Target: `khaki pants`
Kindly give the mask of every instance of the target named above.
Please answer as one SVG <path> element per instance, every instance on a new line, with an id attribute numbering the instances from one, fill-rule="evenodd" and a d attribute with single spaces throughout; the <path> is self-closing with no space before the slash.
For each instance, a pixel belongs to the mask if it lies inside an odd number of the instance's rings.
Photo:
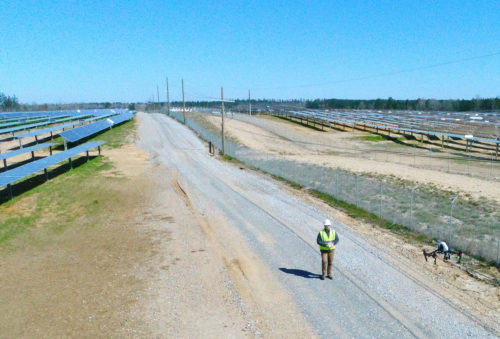
<path id="1" fill-rule="evenodd" d="M 334 251 L 326 252 L 328 251 L 323 251 L 321 252 L 322 262 L 322 275 L 325 276 L 326 271 L 329 277 L 333 276 L 332 275 L 332 267 L 334 256 Z"/>

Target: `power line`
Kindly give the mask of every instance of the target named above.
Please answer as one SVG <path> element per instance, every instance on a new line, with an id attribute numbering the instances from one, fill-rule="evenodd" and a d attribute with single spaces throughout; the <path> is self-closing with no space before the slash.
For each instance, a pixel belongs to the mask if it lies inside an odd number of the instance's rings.
<path id="1" fill-rule="evenodd" d="M 491 57 L 500 55 L 500 51 L 493 53 L 465 58 L 448 61 L 427 65 L 411 68 L 402 69 L 397 71 L 375 74 L 361 77 L 342 79 L 340 80 L 330 81 L 308 84 L 285 86 L 268 87 L 254 86 L 251 88 L 260 90 L 271 89 L 303 88 L 343 83 L 377 78 L 390 76 L 405 73 L 434 68 L 460 63 Z M 230 88 L 243 90 L 243 88 L 230 87 Z"/>
<path id="2" fill-rule="evenodd" d="M 344 83 L 378 78 L 391 76 L 400 74 L 441 67 L 449 65 L 467 62 L 475 60 L 498 56 L 500 55 L 500 51 L 492 53 L 453 60 L 433 64 L 410 68 L 403 69 L 395 71 L 364 76 L 360 77 L 329 81 L 307 84 L 302 84 L 286 86 L 277 86 L 273 87 L 259 86 L 252 86 L 252 89 L 257 90 L 286 89 L 316 87 L 320 86 Z M 220 100 L 219 98 L 197 93 L 189 84 L 190 92 L 200 99 L 206 99 L 216 101 Z M 228 86 L 225 87 L 235 90 L 248 90 L 248 88 L 243 88 Z"/>

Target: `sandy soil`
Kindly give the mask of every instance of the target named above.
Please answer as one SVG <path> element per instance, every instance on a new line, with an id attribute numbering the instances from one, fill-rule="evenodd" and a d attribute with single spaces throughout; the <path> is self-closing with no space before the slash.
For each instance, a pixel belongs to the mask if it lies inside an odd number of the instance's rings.
<path id="1" fill-rule="evenodd" d="M 74 225 L 59 232 L 47 229 L 57 227 L 61 211 L 44 211 L 44 218 L 0 251 L 0 286 L 0 336 L 8 338 L 29 337 L 115 337 L 148 336 L 151 332 L 144 320 L 133 313 L 133 307 L 141 298 L 141 292 L 148 285 L 141 276 L 143 267 L 153 255 L 149 234 L 138 228 L 132 217 L 143 209 L 142 199 L 148 196 L 153 186 L 139 176 L 141 165 L 140 158 L 136 164 L 136 172 L 121 180 L 104 182 L 108 194 L 115 198 L 108 205 L 111 209 L 103 214 L 91 215 L 77 219 Z M 24 213 L 29 217 L 29 206 L 35 197 L 30 196 L 19 200 L 9 207 L 13 214 Z M 88 201 L 77 201 L 75 191 L 75 201 L 65 213 L 73 213 L 82 204 L 92 203 Z M 58 176 L 46 185 L 64 179 Z M 136 187 L 145 187 L 144 191 L 138 193 Z M 118 151 L 109 151 L 108 158 Z"/>
<path id="2" fill-rule="evenodd" d="M 355 138 L 366 134 L 359 132 L 337 132 L 333 130 L 329 132 L 321 132 L 282 120 L 270 119 L 265 119 L 266 128 L 261 127 L 235 119 L 226 119 L 227 133 L 240 141 L 245 146 L 267 153 L 283 156 L 288 159 L 293 160 L 348 170 L 355 172 L 382 175 L 390 175 L 419 184 L 432 184 L 443 189 L 470 195 L 475 198 L 483 197 L 500 203 L 500 186 L 497 182 L 458 174 L 444 173 L 440 171 L 416 168 L 408 165 L 386 162 L 385 159 L 375 160 L 364 159 L 351 156 L 337 154 L 335 145 L 352 148 L 357 153 L 365 151 L 370 152 L 373 143 L 363 142 Z M 214 124 L 218 126 L 220 118 L 216 116 L 205 115 L 207 119 Z M 256 119 L 264 120 L 264 118 L 254 117 Z M 279 130 L 279 134 L 271 132 Z M 294 140 L 298 140 L 304 143 L 298 143 Z M 282 132 L 286 128 L 288 132 Z"/>

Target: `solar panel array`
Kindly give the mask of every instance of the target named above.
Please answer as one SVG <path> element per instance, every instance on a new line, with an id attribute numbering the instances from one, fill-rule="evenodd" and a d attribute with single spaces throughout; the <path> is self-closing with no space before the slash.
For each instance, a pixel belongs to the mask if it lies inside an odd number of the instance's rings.
<path id="1" fill-rule="evenodd" d="M 129 110 L 125 109 L 88 109 L 86 110 L 70 110 L 48 111 L 22 112 L 0 112 L 0 124 L 11 121 L 26 121 L 31 119 L 42 118 L 53 118 L 58 115 L 71 116 L 87 113 L 96 116 L 104 115 L 109 113 L 118 114 L 129 112 Z"/>
<path id="2" fill-rule="evenodd" d="M 494 113 L 489 113 L 482 116 L 475 114 L 471 115 L 468 113 L 449 113 L 439 112 L 422 114 L 422 112 L 395 112 L 391 113 L 373 112 L 322 111 L 320 110 L 312 110 L 296 111 L 290 110 L 285 113 L 296 117 L 309 118 L 314 118 L 329 122 L 351 126 L 364 126 L 372 128 L 388 129 L 403 132 L 461 139 L 465 139 L 465 135 L 473 135 L 469 140 L 498 144 L 500 143 L 500 114 Z M 477 116 L 485 121 L 474 121 L 474 119 L 469 119 Z"/>
<path id="3" fill-rule="evenodd" d="M 58 153 L 48 157 L 43 158 L 15 168 L 0 174 L 0 187 L 5 186 L 40 171 L 67 159 L 102 145 L 105 142 L 99 141 L 92 142 L 89 142 L 72 148 L 66 151 Z"/>
<path id="4" fill-rule="evenodd" d="M 91 121 L 97 121 L 93 123 L 68 130 L 63 132 L 70 141 L 77 141 L 89 136 L 97 133 L 112 126 L 133 118 L 133 114 L 129 110 L 121 109 L 105 109 L 101 110 L 46 111 L 42 112 L 12 112 L 0 113 L 0 134 L 10 133 L 17 139 L 26 138 L 73 127 L 77 124 L 85 123 Z M 6 171 L 0 174 L 0 187 L 7 185 L 40 171 L 78 154 L 100 146 L 105 142 L 99 141 L 95 141 L 86 143 L 38 160 L 33 161 L 12 169 Z M 55 143 L 45 143 L 19 149 L 4 153 L 0 153 L 0 161 L 3 160 L 5 170 L 7 159 L 20 155 L 56 145 Z M 50 127 L 38 129 L 25 133 L 14 135 L 15 132 L 43 126 L 48 126 Z"/>
<path id="5" fill-rule="evenodd" d="M 84 122 L 92 121 L 115 115 L 128 114 L 132 114 L 127 109 L 102 109 L 100 110 L 84 110 L 62 111 L 29 112 L 12 112 L 0 113 L 0 134 L 12 133 L 13 137 L 15 132 L 31 129 L 68 121 L 80 120 L 86 118 Z"/>

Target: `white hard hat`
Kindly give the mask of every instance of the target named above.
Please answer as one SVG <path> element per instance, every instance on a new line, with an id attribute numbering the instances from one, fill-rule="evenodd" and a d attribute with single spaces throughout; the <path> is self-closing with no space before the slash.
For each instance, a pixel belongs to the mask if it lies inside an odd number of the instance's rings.
<path id="1" fill-rule="evenodd" d="M 329 219 L 325 219 L 323 223 L 324 226 L 331 226 L 331 221 Z"/>

